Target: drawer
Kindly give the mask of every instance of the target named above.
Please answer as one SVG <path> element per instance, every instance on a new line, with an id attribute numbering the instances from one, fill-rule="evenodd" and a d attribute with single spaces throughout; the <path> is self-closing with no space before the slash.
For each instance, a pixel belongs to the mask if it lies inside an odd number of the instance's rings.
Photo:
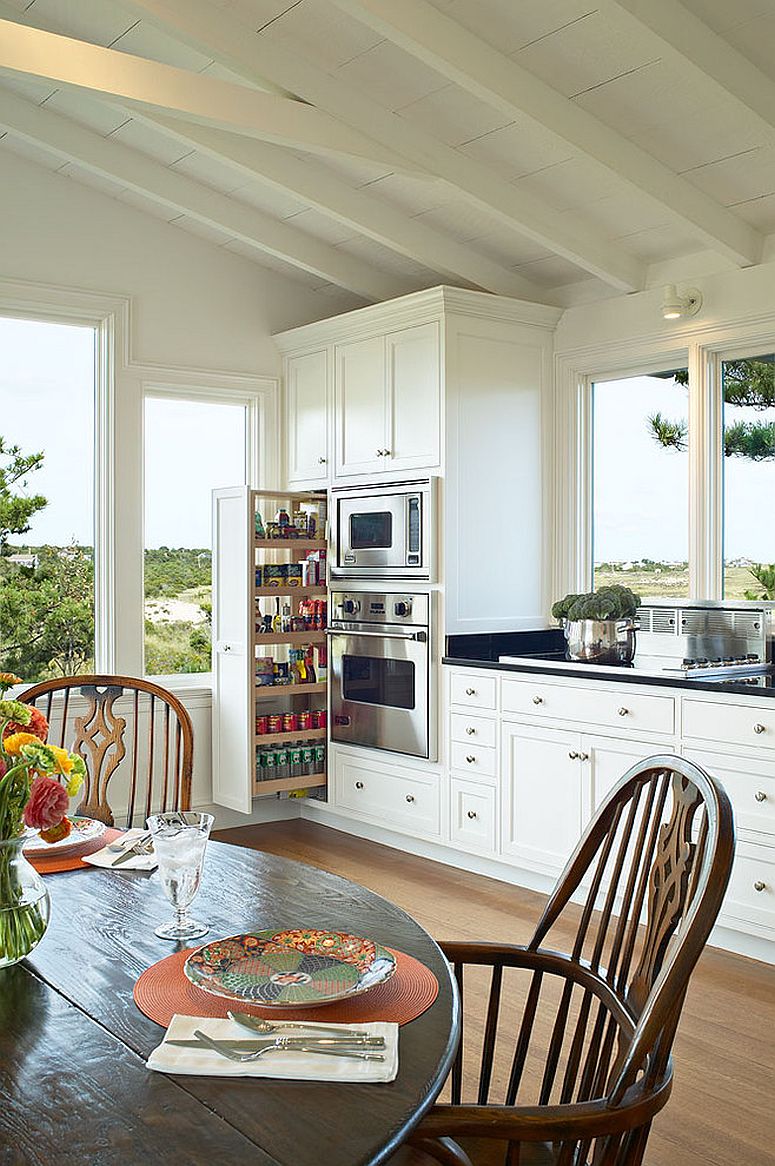
<path id="1" fill-rule="evenodd" d="M 722 905 L 719 923 L 723 926 L 730 926 L 742 930 L 753 929 L 756 933 L 768 932 L 775 938 L 775 850 L 767 847 L 740 842 L 737 849 L 729 885 Z"/>
<path id="2" fill-rule="evenodd" d="M 493 718 L 487 718 L 454 712 L 451 716 L 451 737 L 454 742 L 466 742 L 475 746 L 494 747 L 496 743 L 497 731 L 497 721 Z"/>
<path id="3" fill-rule="evenodd" d="M 456 771 L 464 772 L 474 780 L 481 777 L 494 781 L 497 774 L 497 750 L 493 747 L 482 747 L 468 743 L 453 741 L 451 745 L 451 767 Z"/>
<path id="4" fill-rule="evenodd" d="M 683 736 L 718 741 L 731 746 L 753 746 L 771 749 L 775 748 L 775 700 L 771 705 L 725 704 L 684 697 L 683 706 Z"/>
<path id="5" fill-rule="evenodd" d="M 775 846 L 775 776 L 771 762 L 748 761 L 744 758 L 685 749 L 685 755 L 719 779 L 730 798 L 733 808 L 737 830 L 763 835 L 762 843 Z"/>
<path id="6" fill-rule="evenodd" d="M 494 852 L 496 841 L 496 788 L 472 784 L 460 778 L 451 777 L 451 842 L 462 847 L 473 849 L 478 853 L 485 851 Z"/>
<path id="7" fill-rule="evenodd" d="M 440 790 L 437 776 L 390 769 L 384 766 L 377 768 L 340 754 L 336 757 L 334 779 L 334 798 L 337 806 L 376 820 L 383 826 L 412 833 L 436 835 L 440 834 Z"/>
<path id="8" fill-rule="evenodd" d="M 451 704 L 493 710 L 497 708 L 497 679 L 484 673 L 469 672 L 471 673 L 451 673 Z"/>
<path id="9" fill-rule="evenodd" d="M 624 731 L 649 732 L 673 734 L 675 725 L 675 702 L 672 697 L 643 695 L 628 690 L 618 691 L 602 691 L 589 688 L 569 687 L 542 682 L 504 679 L 502 686 L 502 702 L 503 712 L 557 719 L 561 721 L 574 721 L 586 725 L 609 727 Z"/>

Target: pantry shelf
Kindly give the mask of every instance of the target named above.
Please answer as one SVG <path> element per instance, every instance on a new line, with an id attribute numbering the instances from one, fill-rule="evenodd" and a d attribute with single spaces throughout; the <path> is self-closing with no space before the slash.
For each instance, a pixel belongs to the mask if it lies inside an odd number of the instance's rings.
<path id="1" fill-rule="evenodd" d="M 255 780 L 253 790 L 254 796 L 270 795 L 275 793 L 324 787 L 326 783 L 326 772 L 305 777 L 286 778 L 261 782 Z"/>
<path id="2" fill-rule="evenodd" d="M 255 741 L 257 746 L 276 744 L 285 744 L 298 741 L 325 741 L 327 736 L 327 728 L 319 728 L 315 729 L 282 731 L 274 733 L 256 734 Z"/>
<path id="3" fill-rule="evenodd" d="M 326 680 L 307 684 L 277 685 L 267 685 L 255 687 L 255 700 L 262 700 L 272 699 L 276 701 L 280 697 L 289 696 L 293 697 L 310 695 L 316 693 L 325 693 L 327 689 Z"/>
<path id="4" fill-rule="evenodd" d="M 302 631 L 300 632 L 272 633 L 263 634 L 256 632 L 255 641 L 256 646 L 285 644 L 294 645 L 303 645 L 321 643 L 325 642 L 325 633 L 321 631 Z"/>

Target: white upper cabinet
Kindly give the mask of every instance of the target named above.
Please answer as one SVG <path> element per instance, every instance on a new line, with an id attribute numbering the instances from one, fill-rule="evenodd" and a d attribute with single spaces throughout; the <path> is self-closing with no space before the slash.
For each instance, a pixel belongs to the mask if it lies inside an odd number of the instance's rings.
<path id="1" fill-rule="evenodd" d="M 438 323 L 428 323 L 378 336 L 335 345 L 335 381 L 336 477 L 346 477 L 376 472 L 430 469 L 439 465 L 440 371 Z"/>
<path id="2" fill-rule="evenodd" d="M 328 374 L 329 356 L 326 347 L 321 350 L 287 357 L 285 372 L 285 394 L 287 449 L 287 475 L 289 483 L 326 487 L 329 472 L 328 437 Z"/>
<path id="3" fill-rule="evenodd" d="M 386 432 L 386 382 L 385 341 L 383 335 L 335 345 L 335 430 L 336 453 L 335 476 L 358 474 L 383 469 L 385 464 Z"/>

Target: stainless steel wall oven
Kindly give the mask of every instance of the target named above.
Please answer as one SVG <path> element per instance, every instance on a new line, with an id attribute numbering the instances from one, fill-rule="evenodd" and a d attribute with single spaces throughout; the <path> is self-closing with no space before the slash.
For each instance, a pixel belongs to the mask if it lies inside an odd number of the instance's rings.
<path id="1" fill-rule="evenodd" d="M 430 696 L 431 657 L 430 646 L 431 620 L 431 597 L 428 593 L 333 591 L 331 598 L 332 617 L 328 631 L 331 690 L 331 737 L 333 741 L 360 745 L 435 760 L 435 736 L 432 732 Z"/>

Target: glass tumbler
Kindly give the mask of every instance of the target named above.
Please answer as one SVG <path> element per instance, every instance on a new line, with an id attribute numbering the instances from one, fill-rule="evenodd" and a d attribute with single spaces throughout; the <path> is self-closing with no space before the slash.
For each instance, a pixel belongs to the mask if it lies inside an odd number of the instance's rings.
<path id="1" fill-rule="evenodd" d="M 151 834 L 163 891 L 175 910 L 175 918 L 155 929 L 155 934 L 161 938 L 172 940 L 196 939 L 209 931 L 209 926 L 194 920 L 188 915 L 188 907 L 199 890 L 207 841 L 214 819 L 212 815 L 193 812 L 169 812 L 150 816 L 147 821 L 147 827 Z"/>

